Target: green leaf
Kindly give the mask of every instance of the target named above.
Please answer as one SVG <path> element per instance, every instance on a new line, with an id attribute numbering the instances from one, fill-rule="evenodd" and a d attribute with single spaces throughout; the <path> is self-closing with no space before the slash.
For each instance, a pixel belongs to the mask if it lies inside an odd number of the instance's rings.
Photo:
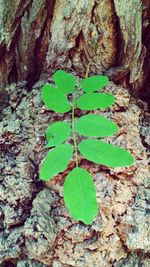
<path id="1" fill-rule="evenodd" d="M 47 128 L 46 132 L 46 136 L 48 143 L 46 146 L 47 148 L 55 146 L 62 143 L 68 139 L 71 133 L 71 128 L 69 123 L 64 121 L 56 122 L 52 124 Z"/>
<path id="2" fill-rule="evenodd" d="M 112 135 L 118 131 L 119 129 L 119 128 L 115 123 L 110 120 L 99 115 L 93 114 L 87 114 L 89 115 L 85 115 L 78 119 L 77 118 L 76 125 L 76 132 L 80 134 L 85 136 L 104 137 Z"/>
<path id="3" fill-rule="evenodd" d="M 80 83 L 82 88 L 83 88 L 84 92 L 88 93 L 91 92 L 97 91 L 105 86 L 109 83 L 109 80 L 107 76 L 100 76 L 96 75 L 98 76 L 92 76 L 85 79 Z"/>
<path id="4" fill-rule="evenodd" d="M 83 140 L 79 145 L 79 149 L 81 154 L 88 160 L 93 162 L 111 167 L 121 167 L 130 166 L 134 165 L 134 160 L 132 156 L 128 151 L 121 148 L 99 140 Z"/>
<path id="5" fill-rule="evenodd" d="M 75 220 L 80 220 L 84 222 L 86 224 L 91 224 L 94 218 L 97 214 L 98 212 L 98 208 L 96 200 L 96 193 L 94 185 L 92 176 L 84 169 L 82 168 L 74 168 L 68 175 L 66 178 L 64 185 L 64 200 L 66 205 L 69 210 L 70 213 Z"/>
<path id="6" fill-rule="evenodd" d="M 50 180 L 52 177 L 65 170 L 69 162 L 72 157 L 73 153 L 73 148 L 68 144 L 61 144 L 55 148 L 51 149 L 47 154 L 42 163 L 42 165 L 40 171 L 40 179 L 43 180 Z"/>
<path id="7" fill-rule="evenodd" d="M 46 106 L 50 109 L 56 111 L 54 112 L 64 113 L 69 111 L 70 109 L 70 104 L 65 94 L 64 94 L 58 90 L 58 88 L 53 87 L 49 84 L 46 84 L 42 87 L 41 98 Z"/>
<path id="8" fill-rule="evenodd" d="M 68 93 L 72 93 L 73 90 L 76 84 L 76 80 L 75 77 L 62 70 L 57 70 L 54 75 L 53 78 L 56 84 L 61 91 L 66 94 Z"/>
<path id="9" fill-rule="evenodd" d="M 115 99 L 113 95 L 109 94 L 91 93 L 87 93 L 89 94 L 83 94 L 77 101 L 77 107 L 81 109 L 82 110 L 88 110 L 103 109 L 107 108 L 113 104 Z"/>

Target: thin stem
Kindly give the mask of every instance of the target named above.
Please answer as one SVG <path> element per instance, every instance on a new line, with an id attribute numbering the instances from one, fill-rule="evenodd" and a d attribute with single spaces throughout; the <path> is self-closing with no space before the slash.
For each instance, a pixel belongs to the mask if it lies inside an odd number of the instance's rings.
<path id="1" fill-rule="evenodd" d="M 75 113 L 74 115 L 76 106 L 76 100 L 78 92 L 77 89 L 74 89 L 73 95 L 72 108 L 72 127 L 73 139 L 74 145 L 75 155 L 76 167 L 78 167 L 78 156 L 77 143 L 76 138 L 75 123 Z M 90 68 L 90 64 L 92 63 L 89 62 L 87 68 L 86 73 L 86 77 L 87 79 L 89 72 Z"/>
<path id="2" fill-rule="evenodd" d="M 90 68 L 91 62 L 89 62 L 87 68 L 85 78 L 88 78 L 88 76 Z"/>
<path id="3" fill-rule="evenodd" d="M 76 90 L 73 94 L 72 109 L 72 127 L 73 139 L 74 143 L 75 155 L 76 167 L 78 167 L 78 156 L 77 143 L 76 138 L 75 123 L 75 113 L 74 115 L 75 111 L 76 101 L 78 91 Z"/>

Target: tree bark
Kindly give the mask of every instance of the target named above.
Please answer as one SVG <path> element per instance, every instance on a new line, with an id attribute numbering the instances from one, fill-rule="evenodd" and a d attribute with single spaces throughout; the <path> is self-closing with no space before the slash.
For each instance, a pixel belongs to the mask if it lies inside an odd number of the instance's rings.
<path id="1" fill-rule="evenodd" d="M 0 118 L 0 267 L 101 267 L 132 267 L 139 266 L 146 267 L 150 266 L 149 211 L 149 190 L 150 186 L 149 173 L 150 143 L 150 117 L 146 103 L 137 98 L 141 97 L 148 102 L 150 98 L 150 0 L 0 0 L 0 111 L 2 110 Z M 119 127 L 119 133 L 105 140 L 131 151 L 137 164 L 128 168 L 113 169 L 105 166 L 93 164 L 80 157 L 80 166 L 90 171 L 93 176 L 96 189 L 99 214 L 91 225 L 86 225 L 71 218 L 63 202 L 63 183 L 68 172 L 76 165 L 72 159 L 66 170 L 54 177 L 51 181 L 41 182 L 38 175 L 41 162 L 46 152 L 45 145 L 45 134 L 48 124 L 62 119 L 62 115 L 53 113 L 44 106 L 41 100 L 41 87 L 57 69 L 62 69 L 84 78 L 89 65 L 89 75 L 98 74 L 108 75 L 112 81 L 105 87 L 105 91 L 115 96 L 115 103 L 111 110 L 99 111 L 105 116 L 115 121 Z M 64 120 L 70 120 L 70 112 L 63 115 Z"/>
<path id="2" fill-rule="evenodd" d="M 150 33 L 150 4 L 149 0 L 129 0 L 123 2 L 119 0 L 105 0 L 85 1 L 81 0 L 77 1 L 62 0 L 28 0 L 24 1 L 20 0 L 1 0 L 0 17 L 0 77 L 1 91 L 4 90 L 5 85 L 15 81 L 26 80 L 30 88 L 38 78 L 44 73 L 52 74 L 56 69 L 75 69 L 79 75 L 84 76 L 89 62 L 90 62 L 90 74 L 98 74 L 105 73 L 114 81 L 125 84 L 133 89 L 135 94 L 140 91 L 140 95 L 149 96 L 149 75 L 150 71 L 149 56 L 150 47 L 149 43 Z"/>

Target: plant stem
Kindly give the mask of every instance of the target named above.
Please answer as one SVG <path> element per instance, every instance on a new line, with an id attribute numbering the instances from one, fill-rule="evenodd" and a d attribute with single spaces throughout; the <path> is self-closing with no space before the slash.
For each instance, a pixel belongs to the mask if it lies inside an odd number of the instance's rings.
<path id="1" fill-rule="evenodd" d="M 74 115 L 76 106 L 76 100 L 78 92 L 76 88 L 75 88 L 73 92 L 73 96 L 72 107 L 72 127 L 73 139 L 74 145 L 75 155 L 76 167 L 78 167 L 78 155 L 77 144 L 76 137 L 75 122 L 75 113 Z M 91 62 L 89 62 L 87 68 L 85 78 L 87 78 L 89 73 L 90 67 Z"/>
<path id="2" fill-rule="evenodd" d="M 75 114 L 76 100 L 78 91 L 76 89 L 76 91 L 74 90 L 73 94 L 72 109 L 72 127 L 73 139 L 74 143 L 75 155 L 76 167 L 78 167 L 78 156 L 77 143 L 76 138 L 75 123 L 75 116 L 74 112 Z"/>
<path id="3" fill-rule="evenodd" d="M 89 62 L 87 68 L 85 78 L 88 78 L 89 70 L 90 70 L 90 66 L 91 62 Z"/>

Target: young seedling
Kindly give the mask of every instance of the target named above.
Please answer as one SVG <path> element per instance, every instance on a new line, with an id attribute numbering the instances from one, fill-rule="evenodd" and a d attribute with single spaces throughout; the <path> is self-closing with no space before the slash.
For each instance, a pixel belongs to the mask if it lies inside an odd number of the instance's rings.
<path id="1" fill-rule="evenodd" d="M 46 84 L 42 87 L 41 97 L 45 105 L 51 110 L 61 113 L 69 112 L 72 108 L 72 122 L 62 121 L 52 123 L 48 128 L 46 134 L 47 143 L 46 148 L 51 148 L 42 162 L 40 172 L 40 180 L 49 180 L 59 173 L 64 171 L 67 167 L 74 153 L 75 155 L 76 167 L 70 171 L 66 178 L 63 191 L 65 204 L 74 220 L 79 220 L 87 224 L 91 224 L 98 212 L 98 207 L 96 199 L 96 191 L 91 174 L 83 168 L 79 167 L 78 160 L 78 153 L 80 152 L 83 157 L 92 162 L 111 167 L 122 167 L 134 165 L 134 160 L 131 154 L 126 150 L 101 140 L 97 139 L 115 134 L 120 128 L 112 121 L 100 115 L 92 114 L 88 114 L 76 119 L 75 116 L 75 109 L 88 110 L 88 111 L 107 108 L 113 104 L 115 99 L 113 95 L 105 93 L 99 93 L 99 90 L 109 83 L 108 77 L 104 76 L 93 76 L 85 79 L 80 83 L 83 93 L 79 98 L 78 95 L 79 90 L 76 87 L 76 78 L 62 70 L 59 70 L 54 73 L 53 79 L 56 85 Z M 81 135 L 86 137 L 86 139 L 77 144 L 77 135 Z M 74 143 L 74 147 L 67 143 L 63 143 L 71 136 Z M 68 102 L 67 94 L 72 94 L 72 103 Z"/>

